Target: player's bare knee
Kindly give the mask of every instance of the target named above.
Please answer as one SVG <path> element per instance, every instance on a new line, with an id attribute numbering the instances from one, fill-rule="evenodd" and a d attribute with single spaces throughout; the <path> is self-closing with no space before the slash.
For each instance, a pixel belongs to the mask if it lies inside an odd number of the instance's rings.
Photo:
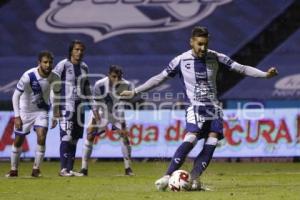
<path id="1" fill-rule="evenodd" d="M 93 142 L 95 138 L 95 135 L 92 133 L 88 133 L 86 139 L 91 142 Z"/>
<path id="2" fill-rule="evenodd" d="M 37 140 L 38 145 L 44 146 L 46 142 L 46 136 L 39 136 Z"/>
<path id="3" fill-rule="evenodd" d="M 188 132 L 185 136 L 184 138 L 184 142 L 189 142 L 193 144 L 195 146 L 198 140 L 197 138 L 197 134 L 195 133 Z"/>
<path id="4" fill-rule="evenodd" d="M 24 135 L 16 135 L 14 142 L 14 146 L 18 148 L 21 147 L 24 141 L 25 137 Z"/>

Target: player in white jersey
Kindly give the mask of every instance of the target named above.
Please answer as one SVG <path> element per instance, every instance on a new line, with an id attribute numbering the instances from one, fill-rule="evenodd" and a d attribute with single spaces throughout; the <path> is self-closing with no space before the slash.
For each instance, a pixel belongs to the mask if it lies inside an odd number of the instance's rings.
<path id="1" fill-rule="evenodd" d="M 94 86 L 94 90 L 93 94 L 95 102 L 96 109 L 99 110 L 100 120 L 100 126 L 95 125 L 95 120 L 93 114 L 91 113 L 88 127 L 87 132 L 87 137 L 84 144 L 82 160 L 82 168 L 80 172 L 86 176 L 88 175 L 88 160 L 90 157 L 92 152 L 93 144 L 95 137 L 104 133 L 107 128 L 107 125 L 111 124 L 112 130 L 117 132 L 120 134 L 121 146 L 123 157 L 125 169 L 125 175 L 134 175 L 130 165 L 131 161 L 131 148 L 130 143 L 128 137 L 128 133 L 126 129 L 126 122 L 124 116 L 124 106 L 120 100 L 119 96 L 120 92 L 126 90 L 130 90 L 130 83 L 123 78 L 123 73 L 121 67 L 117 65 L 110 65 L 108 76 L 104 78 L 97 81 Z"/>
<path id="2" fill-rule="evenodd" d="M 11 169 L 6 176 L 9 177 L 18 177 L 18 172 L 19 158 L 22 151 L 22 145 L 26 135 L 30 133 L 31 128 L 33 127 L 37 135 L 37 142 L 35 158 L 31 176 L 36 177 L 41 176 L 40 168 L 40 164 L 43 160 L 45 152 L 45 143 L 48 127 L 48 113 L 50 108 L 49 99 L 51 88 L 52 87 L 55 92 L 59 92 L 60 89 L 59 84 L 55 84 L 55 82 L 59 82 L 59 78 L 56 74 L 52 73 L 53 57 L 52 53 L 47 51 L 41 51 L 38 56 L 38 66 L 29 70 L 24 73 L 18 83 L 12 99 L 15 118 L 14 125 L 15 123 L 15 138 L 12 146 L 11 163 Z M 55 112 L 53 117 L 58 117 L 58 109 L 53 109 Z M 52 128 L 56 126 L 55 119 L 52 124 Z"/>
<path id="3" fill-rule="evenodd" d="M 191 172 L 192 186 L 193 191 L 202 189 L 200 183 L 199 178 L 202 173 L 207 167 L 212 157 L 218 141 L 223 138 L 223 122 L 221 109 L 218 105 L 216 82 L 216 76 L 221 62 L 229 69 L 248 76 L 262 78 L 270 78 L 277 75 L 277 70 L 272 67 L 266 73 L 260 70 L 252 67 L 240 64 L 232 60 L 226 55 L 208 49 L 209 33 L 205 27 L 195 27 L 192 32 L 192 35 L 190 40 L 191 50 L 187 51 L 176 57 L 170 62 L 166 69 L 159 74 L 151 78 L 142 85 L 138 87 L 133 91 L 125 91 L 120 95 L 129 96 L 146 91 L 161 84 L 170 77 L 174 77 L 178 73 L 184 87 L 189 103 L 186 113 L 186 135 L 183 142 L 178 148 L 175 153 L 166 174 L 155 182 L 155 184 L 158 190 L 166 190 L 170 176 L 174 171 L 180 168 L 188 154 L 196 144 L 199 139 L 205 139 L 203 148 L 194 161 L 194 166 Z"/>
<path id="4" fill-rule="evenodd" d="M 61 78 L 62 83 L 61 88 L 61 93 L 54 99 L 60 99 L 60 103 L 59 108 L 61 116 L 59 121 L 60 127 L 60 139 L 61 137 L 60 153 L 61 169 L 58 175 L 66 177 L 74 176 L 81 176 L 81 174 L 73 170 L 74 163 L 78 139 L 82 138 L 83 134 L 85 102 L 92 104 L 92 95 L 88 78 L 88 67 L 86 63 L 82 61 L 85 49 L 85 45 L 79 40 L 73 40 L 69 47 L 69 55 L 68 59 L 64 59 L 57 64 L 53 71 L 55 73 Z M 96 121 L 99 122 L 98 112 L 95 111 Z"/>

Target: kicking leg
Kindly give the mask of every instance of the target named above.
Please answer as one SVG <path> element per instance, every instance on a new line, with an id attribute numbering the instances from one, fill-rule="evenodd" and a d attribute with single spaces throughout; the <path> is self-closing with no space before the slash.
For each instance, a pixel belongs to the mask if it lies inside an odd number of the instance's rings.
<path id="1" fill-rule="evenodd" d="M 199 181 L 198 180 L 198 179 L 203 172 L 205 171 L 209 164 L 212 158 L 218 141 L 217 137 L 217 133 L 211 132 L 209 135 L 209 136 L 205 142 L 202 150 L 195 159 L 194 161 L 194 165 L 192 171 L 191 170 L 192 187 L 193 190 L 197 190 L 201 189 L 201 186 Z"/>
<path id="2" fill-rule="evenodd" d="M 196 133 L 187 133 L 182 144 L 178 147 L 172 159 L 168 169 L 165 175 L 166 176 L 164 176 L 156 181 L 155 184 L 158 190 L 165 190 L 167 187 L 170 176 L 172 173 L 180 168 L 184 162 L 186 157 L 188 154 L 193 148 L 196 145 L 197 141 Z"/>

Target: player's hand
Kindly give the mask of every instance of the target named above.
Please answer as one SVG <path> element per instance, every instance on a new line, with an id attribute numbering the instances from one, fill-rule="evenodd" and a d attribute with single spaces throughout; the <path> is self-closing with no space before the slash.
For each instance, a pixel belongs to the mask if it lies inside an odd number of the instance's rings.
<path id="1" fill-rule="evenodd" d="M 123 90 L 120 94 L 121 97 L 126 97 L 133 98 L 135 94 L 136 93 L 132 90 L 133 91 L 126 90 L 124 92 Z"/>
<path id="2" fill-rule="evenodd" d="M 267 78 L 271 78 L 279 74 L 278 73 L 278 72 L 276 68 L 274 67 L 272 67 L 268 69 L 267 74 Z"/>
<path id="3" fill-rule="evenodd" d="M 51 125 L 51 129 L 55 128 L 57 126 L 59 118 L 60 118 L 60 113 L 57 109 L 57 111 L 53 113 L 53 116 Z"/>
<path id="4" fill-rule="evenodd" d="M 129 131 L 128 133 L 127 129 L 121 129 L 123 130 L 119 130 L 118 133 L 122 136 L 127 137 L 129 135 Z"/>
<path id="5" fill-rule="evenodd" d="M 51 128 L 52 129 L 56 127 L 58 123 L 58 118 L 53 117 L 52 119 Z"/>
<path id="6" fill-rule="evenodd" d="M 15 116 L 14 122 L 16 130 L 21 130 L 22 128 L 22 121 L 20 117 L 20 116 L 16 117 Z"/>

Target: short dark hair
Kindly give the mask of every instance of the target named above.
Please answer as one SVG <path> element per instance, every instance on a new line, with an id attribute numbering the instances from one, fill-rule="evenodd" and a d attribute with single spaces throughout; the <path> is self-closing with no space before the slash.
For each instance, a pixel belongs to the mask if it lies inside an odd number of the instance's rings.
<path id="1" fill-rule="evenodd" d="M 192 37 L 209 37 L 209 33 L 207 28 L 205 27 L 199 26 L 197 26 L 193 28 L 192 33 Z"/>
<path id="2" fill-rule="evenodd" d="M 54 59 L 53 53 L 47 50 L 45 50 L 40 52 L 39 52 L 38 56 L 38 60 L 41 61 L 43 57 L 46 57 L 52 60 Z"/>
<path id="3" fill-rule="evenodd" d="M 117 65 L 110 65 L 109 70 L 109 74 L 113 73 L 113 72 L 117 74 L 119 79 L 121 79 L 123 75 L 123 71 L 121 66 Z"/>
<path id="4" fill-rule="evenodd" d="M 85 44 L 79 40 L 74 40 L 70 43 L 68 53 L 68 58 L 71 59 L 71 57 L 72 51 L 74 47 L 76 44 L 80 44 L 83 48 L 85 51 Z"/>

